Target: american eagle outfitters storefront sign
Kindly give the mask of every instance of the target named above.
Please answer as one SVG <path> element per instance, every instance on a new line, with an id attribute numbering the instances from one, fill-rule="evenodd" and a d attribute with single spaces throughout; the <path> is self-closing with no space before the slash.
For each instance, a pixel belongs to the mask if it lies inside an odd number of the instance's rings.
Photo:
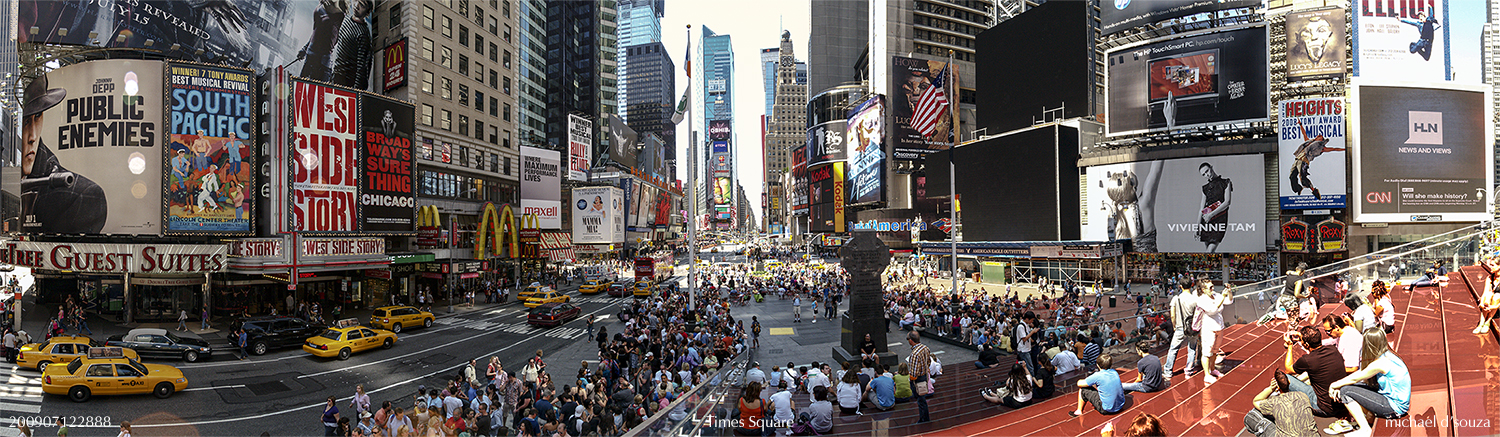
<path id="1" fill-rule="evenodd" d="M 11 241 L 0 246 L 0 262 L 32 268 L 85 273 L 161 273 L 194 274 L 223 272 L 226 267 L 227 248 L 223 245 L 158 245 L 136 244 L 85 244 Z"/>

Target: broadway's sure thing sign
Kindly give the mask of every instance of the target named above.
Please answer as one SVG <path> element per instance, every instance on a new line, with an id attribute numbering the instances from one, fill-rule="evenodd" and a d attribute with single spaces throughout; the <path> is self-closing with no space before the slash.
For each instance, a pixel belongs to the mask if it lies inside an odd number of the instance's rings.
<path id="1" fill-rule="evenodd" d="M 249 70 L 244 70 L 170 63 L 168 75 L 171 114 L 169 144 L 164 150 L 168 167 L 168 185 L 164 194 L 165 234 L 248 234 L 253 232 L 254 176 L 256 169 L 253 140 L 256 136 L 254 78 Z"/>
<path id="2" fill-rule="evenodd" d="M 1345 127 L 1346 113 L 1342 97 L 1280 101 L 1278 106 L 1279 116 L 1278 160 L 1281 173 L 1278 178 L 1281 209 L 1343 208 L 1346 204 L 1346 185 L 1345 168 L 1347 160 Z"/>
<path id="3" fill-rule="evenodd" d="M 356 115 L 356 96 L 354 92 L 296 80 L 293 89 L 292 151 L 290 159 L 293 163 L 292 182 L 292 218 L 291 229 L 299 231 L 322 232 L 351 232 L 357 230 L 358 196 L 359 182 Z"/>
<path id="4" fill-rule="evenodd" d="M 416 203 L 414 187 L 414 155 L 412 138 L 415 121 L 415 111 L 413 105 L 368 95 L 360 95 L 360 107 L 363 135 L 360 139 L 363 153 L 361 164 L 363 180 L 360 211 L 363 232 L 413 232 Z"/>

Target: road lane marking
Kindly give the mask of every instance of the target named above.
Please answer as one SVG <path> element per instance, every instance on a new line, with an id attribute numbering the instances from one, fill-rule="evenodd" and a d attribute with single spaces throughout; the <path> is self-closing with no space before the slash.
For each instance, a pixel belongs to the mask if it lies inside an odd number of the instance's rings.
<path id="1" fill-rule="evenodd" d="M 200 391 L 204 391 L 220 389 L 227 389 L 242 388 L 247 387 L 242 384 L 240 385 L 218 386 L 208 387 L 192 388 L 181 390 L 181 392 Z"/>

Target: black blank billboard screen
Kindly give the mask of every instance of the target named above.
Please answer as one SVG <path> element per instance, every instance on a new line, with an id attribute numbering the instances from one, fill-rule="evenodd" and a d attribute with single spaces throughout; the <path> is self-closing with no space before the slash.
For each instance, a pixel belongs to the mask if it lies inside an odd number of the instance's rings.
<path id="1" fill-rule="evenodd" d="M 1101 34 L 1106 35 L 1127 29 L 1172 18 L 1181 17 L 1194 14 L 1241 7 L 1259 6 L 1262 0 L 1105 0 L 1100 2 Z"/>
<path id="2" fill-rule="evenodd" d="M 1112 135 L 1240 121 L 1268 119 L 1266 30 L 1263 26 L 1155 42 L 1144 46 L 1112 52 L 1108 56 L 1108 130 Z"/>

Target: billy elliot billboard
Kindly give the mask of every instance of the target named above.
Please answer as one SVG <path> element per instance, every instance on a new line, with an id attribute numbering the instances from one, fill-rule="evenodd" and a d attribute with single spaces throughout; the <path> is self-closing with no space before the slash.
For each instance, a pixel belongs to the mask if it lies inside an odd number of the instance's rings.
<path id="1" fill-rule="evenodd" d="M 893 148 L 892 158 L 899 160 L 921 160 L 927 154 L 947 149 L 953 145 L 952 128 L 952 109 L 947 110 L 937 116 L 938 120 L 932 134 L 925 137 L 912 127 L 911 121 L 921 95 L 930 87 L 945 85 L 933 82 L 944 69 L 946 62 L 899 57 L 892 59 L 892 99 L 890 106 L 889 140 Z M 957 100 L 955 96 L 948 95 L 949 102 Z M 809 165 L 814 165 L 810 159 Z"/>
<path id="2" fill-rule="evenodd" d="M 1361 0 L 1352 3 L 1354 24 L 1354 75 L 1365 79 L 1415 81 L 1445 81 L 1451 79 L 1450 48 L 1448 35 L 1453 25 L 1448 19 L 1447 0 Z"/>
<path id="3" fill-rule="evenodd" d="M 1107 130 L 1110 135 L 1116 135 L 1246 121 L 1268 120 L 1269 96 L 1268 90 L 1266 29 L 1262 25 L 1194 36 L 1162 40 L 1111 52 L 1107 56 Z"/>
<path id="4" fill-rule="evenodd" d="M 1347 159 L 1347 145 L 1345 128 L 1346 110 L 1343 98 L 1316 98 L 1280 101 L 1278 105 L 1279 116 L 1278 121 L 1278 160 L 1281 171 L 1279 187 L 1280 208 L 1287 209 L 1345 208 L 1347 196 L 1345 170 Z"/>
<path id="5" fill-rule="evenodd" d="M 292 101 L 291 152 L 288 158 L 292 165 L 291 176 L 290 226 L 293 231 L 316 232 L 353 232 L 358 230 L 359 190 L 357 99 L 353 91 L 293 79 Z"/>
<path id="6" fill-rule="evenodd" d="M 591 164 L 590 151 L 592 147 L 593 125 L 589 120 L 574 114 L 568 114 L 568 139 L 569 143 L 568 152 L 569 165 L 568 172 L 568 179 L 574 181 L 586 181 Z"/>
<path id="7" fill-rule="evenodd" d="M 1233 8 L 1257 6 L 1261 4 L 1261 0 L 1117 0 L 1100 2 L 1101 35 L 1106 35 L 1132 28 L 1173 18 L 1201 13 Z"/>
<path id="8" fill-rule="evenodd" d="M 105 234 L 133 234 L 156 235 L 161 232 L 162 144 L 164 138 L 163 63 L 159 61 L 124 60 L 104 60 L 80 63 L 56 69 L 31 81 L 26 87 L 22 108 L 22 151 L 19 187 L 20 211 L 19 230 L 24 233 Z"/>
<path id="9" fill-rule="evenodd" d="M 362 230 L 366 232 L 415 233 L 414 220 L 416 207 L 415 188 L 415 155 L 413 147 L 413 134 L 415 126 L 415 107 L 410 104 L 371 95 L 362 94 L 359 99 L 362 134 L 360 142 L 363 153 L 361 163 L 363 183 L 360 196 L 360 210 Z"/>
<path id="10" fill-rule="evenodd" d="M 1328 78 L 1340 78 L 1344 76 L 1346 60 L 1346 22 L 1344 8 L 1333 7 L 1293 12 L 1286 15 L 1286 31 L 1288 38 L 1288 50 L 1286 51 L 1287 77 L 1288 81 Z"/>
<path id="11" fill-rule="evenodd" d="M 362 89 L 369 89 L 374 56 L 369 23 L 373 9 L 371 0 L 339 2 L 262 0 L 208 1 L 152 0 L 111 1 L 34 1 L 19 1 L 16 36 L 20 42 L 78 45 L 118 48 L 145 48 L 162 52 L 165 57 L 248 67 L 257 70 L 284 65 L 296 76 Z"/>
<path id="12" fill-rule="evenodd" d="M 1351 102 L 1356 108 L 1350 128 L 1354 139 L 1353 163 L 1354 221 L 1360 223 L 1441 222 L 1468 222 L 1489 220 L 1494 159 L 1491 92 L 1488 86 L 1473 84 L 1432 83 L 1424 85 L 1402 82 L 1385 83 L 1361 81 L 1350 89 Z"/>
<path id="13" fill-rule="evenodd" d="M 256 134 L 255 111 L 255 80 L 250 70 L 172 63 L 167 73 L 170 104 L 170 132 L 164 158 L 168 165 L 167 187 L 163 197 L 163 231 L 167 234 L 232 234 L 243 235 L 253 233 L 254 178 L 257 167 L 253 142 Z"/>
<path id="14" fill-rule="evenodd" d="M 1263 155 L 1251 154 L 1137 162 L 1087 167 L 1086 201 L 1090 219 L 1082 229 L 1082 239 L 1094 241 L 1132 240 L 1134 252 L 1215 253 L 1253 253 L 1266 251 L 1264 164 Z"/>

